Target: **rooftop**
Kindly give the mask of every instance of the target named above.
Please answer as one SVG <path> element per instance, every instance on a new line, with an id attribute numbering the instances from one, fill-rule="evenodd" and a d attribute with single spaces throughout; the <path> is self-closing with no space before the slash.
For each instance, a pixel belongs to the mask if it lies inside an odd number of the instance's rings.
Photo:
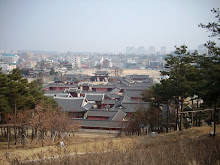
<path id="1" fill-rule="evenodd" d="M 125 126 L 126 122 L 112 121 L 107 120 L 103 121 L 99 120 L 93 120 L 77 119 L 73 119 L 73 121 L 79 122 L 80 126 L 83 127 L 102 128 L 122 128 L 124 124 Z"/>
<path id="2" fill-rule="evenodd" d="M 1 56 L 3 57 L 16 57 L 18 55 L 7 54 L 5 55 Z"/>
<path id="3" fill-rule="evenodd" d="M 65 97 L 67 98 L 60 97 L 56 97 L 55 99 L 57 102 L 59 106 L 60 107 L 61 107 L 63 111 L 70 112 L 82 112 L 86 111 L 82 106 L 83 101 L 83 97 L 75 98 L 77 97 L 71 98 L 73 97 Z"/>
<path id="4" fill-rule="evenodd" d="M 107 71 L 97 71 L 93 74 L 100 75 L 108 75 L 110 73 Z"/>
<path id="5" fill-rule="evenodd" d="M 104 98 L 104 94 L 87 94 L 86 92 L 85 97 L 85 99 L 89 101 L 102 101 Z"/>
<path id="6" fill-rule="evenodd" d="M 125 91 L 125 95 L 129 96 L 130 97 L 142 97 L 142 95 L 141 95 L 143 92 L 143 90 L 132 90 L 126 89 Z"/>

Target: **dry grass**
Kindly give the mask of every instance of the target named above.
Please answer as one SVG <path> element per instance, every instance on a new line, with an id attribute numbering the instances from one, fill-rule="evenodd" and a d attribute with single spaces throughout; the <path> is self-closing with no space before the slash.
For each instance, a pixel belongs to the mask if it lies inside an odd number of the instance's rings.
<path id="1" fill-rule="evenodd" d="M 96 152 L 94 151 L 98 149 L 97 148 L 104 150 L 108 150 L 109 146 L 109 143 L 111 143 L 111 147 L 119 147 L 122 149 L 126 147 L 130 147 L 134 144 L 135 138 L 127 137 L 115 138 L 116 134 L 94 133 L 77 133 L 73 136 L 67 139 L 63 140 L 56 141 L 53 145 L 51 141 L 49 141 L 45 142 L 45 147 L 40 147 L 41 143 L 39 142 L 34 145 L 35 144 L 32 144 L 26 145 L 25 149 L 23 149 L 21 144 L 16 147 L 12 145 L 11 145 L 9 150 L 6 150 L 6 142 L 2 143 L 0 150 L 0 164 L 6 164 L 8 163 L 5 158 L 5 153 L 8 152 L 10 153 L 10 157 L 16 157 L 22 160 L 32 157 L 35 159 L 41 155 L 40 158 L 50 157 L 52 152 L 54 157 L 60 155 L 59 150 L 60 149 L 59 144 L 60 141 L 64 141 L 65 147 L 65 149 L 69 154 L 78 153 Z M 125 145 L 124 141 L 129 142 L 127 143 L 131 145 Z"/>
<path id="2" fill-rule="evenodd" d="M 154 138 L 150 136 L 140 136 L 142 137 L 135 136 L 129 137 L 123 136 L 119 138 L 115 138 L 114 136 L 109 134 L 87 133 L 79 133 L 65 142 L 65 147 L 61 149 L 56 146 L 51 146 L 28 149 L 14 149 L 10 150 L 10 160 L 12 164 L 16 162 L 18 163 L 27 160 L 26 164 L 99 164 L 170 164 L 210 164 L 216 164 L 216 160 L 220 160 L 220 138 L 218 135 L 215 139 L 203 136 L 204 134 L 208 135 L 209 132 L 212 131 L 212 127 L 207 126 L 205 127 L 200 127 L 184 130 L 180 132 L 174 132 L 166 134 L 159 134 Z M 0 154 L 0 158 L 4 158 L 5 150 L 1 150 Z M 0 162 L 0 164 L 10 164 L 5 159 Z M 42 160 L 49 157 L 58 157 L 54 159 Z M 217 125 L 217 132 L 220 132 L 220 125 Z M 36 160 L 33 162 L 30 160 Z"/>
<path id="3" fill-rule="evenodd" d="M 154 79 L 162 77 L 160 75 L 160 74 L 159 70 L 148 70 L 132 69 L 123 69 L 123 71 L 122 76 L 136 74 L 144 75 L 148 75 L 153 78 L 154 78 Z M 89 75 L 94 75 L 93 73 L 97 72 L 96 71 L 96 69 L 87 69 L 83 70 L 79 73 Z M 112 76 L 114 76 L 113 74 L 109 74 Z M 111 70 L 107 70 L 110 72 L 111 73 Z"/>
<path id="4" fill-rule="evenodd" d="M 212 165 L 217 164 L 217 161 L 220 160 L 220 138 L 218 135 L 215 139 L 211 138 L 206 138 L 190 140 L 180 140 L 176 142 L 170 143 L 150 146 L 146 147 L 145 145 L 139 144 L 135 146 L 122 149 L 122 148 L 114 146 L 112 141 L 109 141 L 107 145 L 108 149 L 107 151 L 105 147 L 96 145 L 93 146 L 94 150 L 92 153 L 88 151 L 83 154 L 70 154 L 71 151 L 67 148 L 52 150 L 49 149 L 47 152 L 42 152 L 34 155 L 23 160 L 18 156 L 13 158 L 9 160 L 11 164 L 20 164 L 31 165 L 31 164 L 44 165 L 49 164 L 64 165 L 62 164 L 69 165 L 75 164 L 80 165 L 86 165 L 88 164 L 93 165 L 99 164 L 103 165 L 107 164 L 120 165 L 139 165 L 143 164 L 158 165 L 186 165 L 190 164 L 197 165 Z M 43 159 L 45 155 L 51 158 Z"/>

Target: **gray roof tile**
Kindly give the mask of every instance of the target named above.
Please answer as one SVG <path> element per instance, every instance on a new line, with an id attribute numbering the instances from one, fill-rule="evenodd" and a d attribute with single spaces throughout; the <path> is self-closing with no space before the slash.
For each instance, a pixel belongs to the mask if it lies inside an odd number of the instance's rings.
<path id="1" fill-rule="evenodd" d="M 116 87 L 116 85 L 95 85 L 91 88 L 108 88 L 112 89 Z"/>
<path id="2" fill-rule="evenodd" d="M 90 101 L 88 102 L 84 105 L 83 106 L 84 109 L 89 110 L 93 107 L 93 105 L 97 104 L 94 102 L 96 101 Z"/>
<path id="3" fill-rule="evenodd" d="M 103 128 L 120 128 L 125 127 L 125 126 L 127 122 L 123 121 L 122 122 L 116 121 L 111 121 L 105 120 L 107 121 L 94 120 L 78 119 L 73 119 L 73 121 L 78 122 L 79 122 L 80 126 L 84 127 Z"/>
<path id="4" fill-rule="evenodd" d="M 48 84 L 49 87 L 63 87 L 76 88 L 77 86 L 77 85 L 63 84 Z"/>
<path id="5" fill-rule="evenodd" d="M 101 104 L 115 104 L 115 99 L 104 99 Z"/>
<path id="6" fill-rule="evenodd" d="M 97 71 L 93 74 L 104 75 L 106 75 L 110 73 L 107 71 Z"/>
<path id="7" fill-rule="evenodd" d="M 141 95 L 143 92 L 143 90 L 132 90 L 126 89 L 125 91 L 125 95 L 129 96 L 130 97 L 142 97 L 142 95 Z"/>
<path id="8" fill-rule="evenodd" d="M 120 90 L 120 88 L 117 88 L 117 87 L 111 91 L 110 94 L 118 94 Z"/>
<path id="9" fill-rule="evenodd" d="M 118 112 L 114 111 L 116 112 L 112 111 L 100 110 L 90 110 L 88 111 L 87 111 L 85 115 L 90 116 L 98 116 L 107 117 L 111 117 L 113 116 Z"/>
<path id="10" fill-rule="evenodd" d="M 122 103 L 123 108 L 121 109 L 125 112 L 136 112 L 137 109 L 141 107 L 146 108 L 150 107 L 149 106 L 149 103 L 143 102 L 139 103 Z"/>
<path id="11" fill-rule="evenodd" d="M 70 97 L 70 94 L 66 93 L 61 93 L 57 94 L 44 94 L 45 96 L 53 98 L 58 97 Z"/>
<path id="12" fill-rule="evenodd" d="M 90 94 L 86 93 L 85 96 L 86 100 L 91 101 L 102 101 L 104 98 L 104 94 Z"/>
<path id="13" fill-rule="evenodd" d="M 88 82 L 84 82 L 77 85 L 80 86 L 78 87 L 85 86 L 92 87 L 94 85 Z"/>
<path id="14" fill-rule="evenodd" d="M 58 97 L 54 99 L 57 101 L 57 102 L 59 106 L 60 107 L 61 107 L 63 111 L 70 112 L 82 112 L 86 111 L 82 106 L 83 99 L 82 97 L 78 98 L 77 97 L 71 98 L 72 97 L 68 98 L 63 98 L 59 97 L 58 99 Z"/>
<path id="15" fill-rule="evenodd" d="M 124 111 L 120 110 L 119 109 L 117 113 L 116 113 L 112 119 L 112 121 L 122 121 L 126 115 L 126 113 Z"/>

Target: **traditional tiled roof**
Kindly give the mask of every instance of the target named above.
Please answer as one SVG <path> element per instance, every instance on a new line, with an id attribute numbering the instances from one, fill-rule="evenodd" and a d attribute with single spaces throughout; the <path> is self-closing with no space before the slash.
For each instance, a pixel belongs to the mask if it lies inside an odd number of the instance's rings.
<path id="1" fill-rule="evenodd" d="M 112 117 L 113 116 L 118 112 L 114 111 L 100 110 L 90 110 L 88 111 L 87 111 L 85 115 L 88 116 L 98 116 L 107 117 Z"/>
<path id="2" fill-rule="evenodd" d="M 112 119 L 112 121 L 122 121 L 126 115 L 126 113 L 124 111 L 120 110 L 119 109 Z"/>
<path id="3" fill-rule="evenodd" d="M 108 96 L 110 92 L 100 91 L 82 91 L 81 94 L 105 94 L 103 95 Z"/>
<path id="4" fill-rule="evenodd" d="M 139 78 L 137 79 L 148 79 L 149 77 L 149 75 L 140 75 L 134 74 L 129 76 L 133 79 Z"/>
<path id="5" fill-rule="evenodd" d="M 122 80 L 122 77 L 118 76 L 120 77 L 110 76 L 108 77 L 111 79 L 113 79 L 118 81 Z"/>
<path id="6" fill-rule="evenodd" d="M 91 88 L 111 88 L 112 89 L 116 87 L 116 85 L 95 85 Z"/>
<path id="7" fill-rule="evenodd" d="M 73 92 L 80 93 L 82 92 L 82 90 L 77 88 L 69 88 L 69 92 Z"/>
<path id="8" fill-rule="evenodd" d="M 139 75 L 133 74 L 135 75 L 128 75 L 123 79 L 122 83 L 126 85 L 127 86 L 145 86 L 145 88 L 148 88 L 153 85 L 153 80 L 151 77 L 150 79 L 148 75 Z"/>
<path id="9" fill-rule="evenodd" d="M 97 104 L 94 102 L 96 101 L 90 101 L 88 102 L 84 105 L 83 106 L 84 109 L 89 110 L 93 107 L 93 105 Z"/>
<path id="10" fill-rule="evenodd" d="M 83 112 L 86 110 L 82 107 L 83 97 L 77 98 L 78 97 L 70 98 L 63 98 L 59 97 L 58 99 L 58 97 L 54 99 L 57 101 L 57 102 L 59 106 L 60 107 L 61 107 L 63 111 L 72 112 Z"/>
<path id="11" fill-rule="evenodd" d="M 146 108 L 150 107 L 149 106 L 149 103 L 143 102 L 139 103 L 123 103 L 122 106 L 123 107 L 122 110 L 127 113 L 128 112 L 136 112 L 137 109 L 141 107 Z"/>
<path id="12" fill-rule="evenodd" d="M 84 82 L 77 85 L 80 86 L 78 87 L 85 86 L 92 87 L 94 85 L 88 82 Z"/>
<path id="13" fill-rule="evenodd" d="M 121 103 L 133 103 L 137 101 L 133 101 L 130 99 L 132 98 L 126 95 L 123 97 L 123 99 Z"/>
<path id="14" fill-rule="evenodd" d="M 112 99 L 119 99 L 120 97 L 120 95 L 114 94 L 110 94 L 106 96 Z"/>
<path id="15" fill-rule="evenodd" d="M 91 79 L 91 76 L 78 74 L 67 74 L 66 77 L 66 82 L 73 83 L 71 82 L 76 82 L 77 80 L 80 81 Z"/>
<path id="16" fill-rule="evenodd" d="M 107 71 L 97 71 L 93 74 L 100 75 L 108 75 L 110 73 Z"/>
<path id="17" fill-rule="evenodd" d="M 85 95 L 85 99 L 89 101 L 102 101 L 104 98 L 104 94 L 90 94 L 86 93 Z"/>
<path id="18" fill-rule="evenodd" d="M 54 82 L 58 81 L 56 82 L 61 82 L 62 80 L 60 78 L 54 77 L 53 80 Z"/>
<path id="19" fill-rule="evenodd" d="M 58 97 L 71 97 L 70 94 L 66 93 L 61 93 L 57 94 L 44 94 L 45 96 L 53 98 Z"/>
<path id="20" fill-rule="evenodd" d="M 121 89 L 117 87 L 113 89 L 110 93 L 110 95 L 113 94 L 118 94 L 120 90 Z"/>
<path id="21" fill-rule="evenodd" d="M 115 104 L 115 99 L 105 99 L 100 103 L 103 104 Z"/>
<path id="22" fill-rule="evenodd" d="M 97 128 L 112 128 L 117 129 L 125 127 L 125 126 L 127 122 L 123 121 L 122 122 L 116 121 L 112 121 L 104 120 L 106 121 L 96 120 L 92 120 L 78 119 L 74 119 L 72 120 L 79 123 L 81 127 Z"/>
<path id="23" fill-rule="evenodd" d="M 122 82 L 125 86 L 129 86 L 129 82 L 124 80 Z"/>
<path id="24" fill-rule="evenodd" d="M 145 89 L 150 87 L 154 84 L 152 83 L 134 83 L 129 85 L 131 86 L 129 87 L 144 87 Z"/>
<path id="25" fill-rule="evenodd" d="M 143 90 L 132 90 L 126 89 L 125 91 L 125 95 L 129 96 L 130 97 L 142 97 L 142 95 L 141 95 L 143 92 Z"/>
<path id="26" fill-rule="evenodd" d="M 120 88 L 125 90 L 128 89 L 140 90 L 144 90 L 150 87 L 148 86 L 140 86 L 130 85 L 132 86 L 120 87 Z"/>
<path id="27" fill-rule="evenodd" d="M 109 82 L 105 85 L 109 85 L 120 86 L 126 86 L 122 83 L 122 79 L 120 82 Z"/>
<path id="28" fill-rule="evenodd" d="M 76 88 L 77 86 L 77 85 L 63 84 L 59 83 L 61 84 L 49 84 L 45 86 L 43 86 L 43 88 L 48 87 L 63 87 Z"/>

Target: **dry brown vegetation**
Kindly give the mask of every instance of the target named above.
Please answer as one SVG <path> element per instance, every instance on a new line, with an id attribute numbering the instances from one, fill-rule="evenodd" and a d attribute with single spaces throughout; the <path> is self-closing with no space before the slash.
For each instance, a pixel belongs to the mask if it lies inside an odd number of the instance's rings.
<path id="1" fill-rule="evenodd" d="M 220 136 L 218 135 L 214 138 L 208 137 L 208 132 L 212 130 L 212 127 L 208 126 L 205 127 L 195 128 L 184 130 L 180 132 L 174 132 L 166 134 L 162 134 L 158 135 L 154 138 L 150 136 L 132 136 L 130 137 L 124 136 L 116 138 L 111 134 L 85 133 L 78 133 L 73 137 L 65 141 L 65 147 L 61 148 L 57 145 L 53 146 L 34 149 L 16 150 L 11 150 L 9 158 L 7 159 L 8 163 L 15 164 L 154 164 L 207 164 L 217 164 L 217 161 L 220 160 Z M 4 157 L 4 152 L 1 152 L 1 157 Z M 217 131 L 218 133 L 220 128 L 218 124 Z M 2 161 L 2 163 L 6 164 L 6 160 Z"/>
<path id="2" fill-rule="evenodd" d="M 136 74 L 145 75 L 149 75 L 151 77 L 157 79 L 155 78 L 159 78 L 161 77 L 160 75 L 160 71 L 158 70 L 149 70 L 133 69 L 123 69 L 121 74 L 122 76 Z M 97 69 L 84 69 L 86 70 L 82 70 L 81 74 L 82 72 L 82 74 L 93 75 L 94 72 L 95 74 L 96 70 Z M 114 72 L 113 74 L 111 69 L 107 70 L 109 71 L 111 76 L 114 76 Z"/>
<path id="3" fill-rule="evenodd" d="M 149 164 L 154 165 L 165 164 L 163 165 L 193 164 L 208 165 L 217 164 L 217 162 L 220 158 L 220 138 L 216 137 L 215 139 L 211 138 L 206 138 L 190 140 L 185 141 L 181 140 L 171 143 L 157 145 L 147 146 L 139 144 L 134 147 L 122 149 L 122 148 L 112 145 L 114 143 L 110 140 L 105 146 L 95 145 L 93 146 L 94 150 L 93 152 L 89 151 L 80 154 L 74 153 L 76 154 L 70 154 L 71 150 L 67 148 L 56 148 L 55 150 L 49 149 L 45 152 L 42 152 L 26 158 L 21 162 L 19 157 L 15 157 L 9 160 L 11 164 L 24 164 L 28 165 L 33 164 L 77 164 L 82 165 L 91 164 L 126 164 Z M 46 154 L 48 158 L 43 158 Z M 105 150 L 107 146 L 108 150 Z"/>

